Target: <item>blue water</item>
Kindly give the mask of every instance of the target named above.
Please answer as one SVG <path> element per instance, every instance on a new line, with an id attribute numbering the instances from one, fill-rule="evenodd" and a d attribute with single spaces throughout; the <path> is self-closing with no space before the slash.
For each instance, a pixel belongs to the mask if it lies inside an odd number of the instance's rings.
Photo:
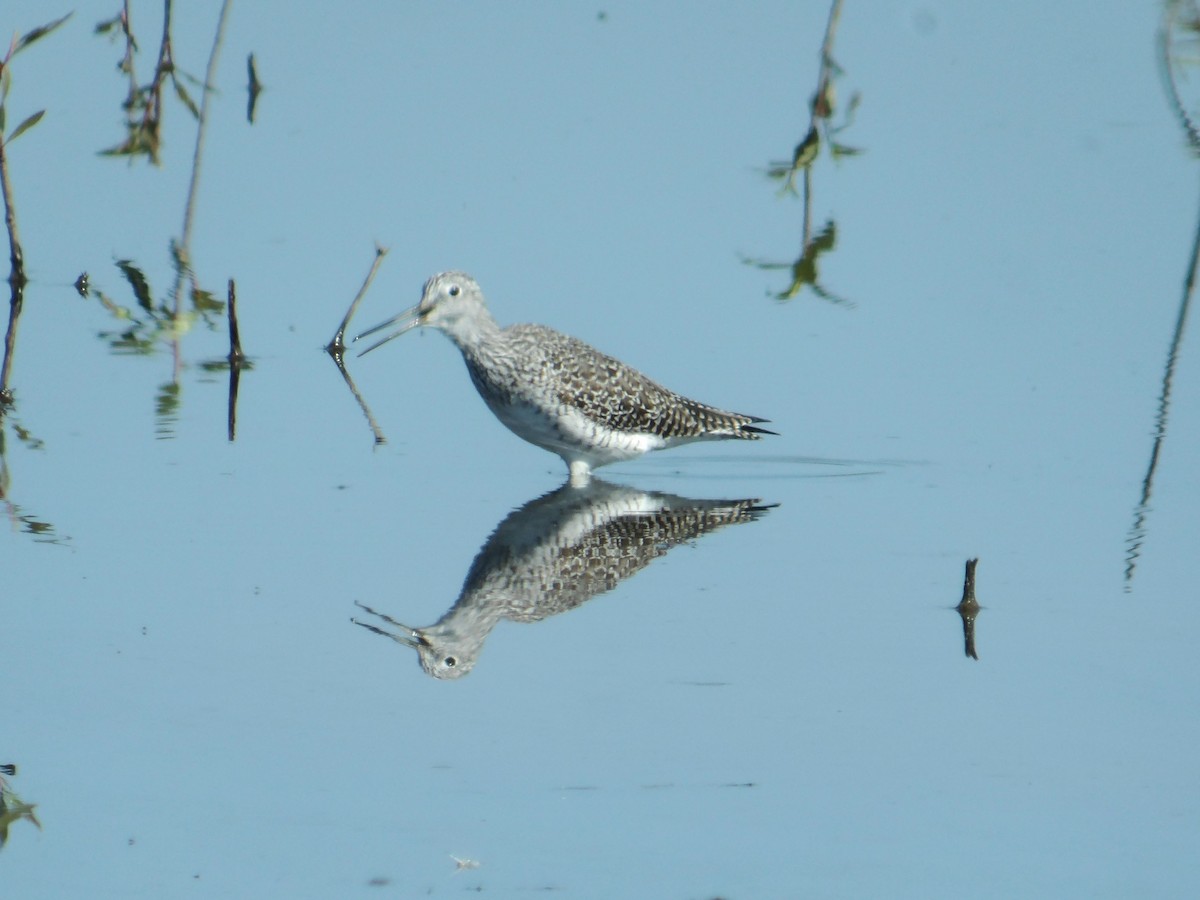
<path id="1" fill-rule="evenodd" d="M 1160 5 L 881 5 L 847 2 L 836 29 L 837 101 L 837 141 L 862 152 L 833 159 L 826 144 L 811 169 L 811 233 L 835 223 L 811 287 L 782 302 L 790 272 L 747 266 L 744 258 L 791 263 L 799 253 L 805 206 L 764 174 L 805 136 L 829 6 L 823 3 L 688 8 L 659 4 L 386 5 L 334 13 L 270 3 L 233 5 L 215 79 L 190 253 L 198 283 L 221 299 L 234 277 L 249 369 L 240 376 L 235 441 L 228 440 L 228 371 L 202 365 L 229 351 L 222 313 L 137 357 L 113 352 L 111 335 L 129 326 L 102 307 L 97 290 L 148 322 L 114 260 L 130 259 L 146 274 L 154 300 L 167 299 L 191 170 L 196 122 L 168 89 L 160 167 L 96 155 L 123 139 L 121 42 L 91 34 L 100 14 L 84 11 L 12 61 L 6 129 L 42 107 L 47 115 L 6 151 L 29 274 L 12 378 L 17 405 L 3 418 L 0 762 L 19 766 L 7 789 L 36 812 L 9 823 L 0 859 L 2 897 L 306 897 L 451 894 L 683 897 L 1191 896 L 1200 882 L 1195 577 L 1200 409 L 1193 320 L 1182 329 L 1148 503 L 1140 506 L 1198 217 L 1197 165 L 1167 98 L 1156 53 Z M 370 267 L 376 242 L 390 248 L 350 331 L 412 306 L 430 273 L 458 267 L 479 279 L 500 322 L 539 321 L 576 335 L 693 398 L 770 418 L 780 436 L 756 443 L 696 445 L 603 469 L 602 477 L 639 495 L 778 504 L 755 519 L 689 537 L 569 610 L 526 621 L 499 616 L 466 676 L 430 679 L 412 649 L 354 625 L 360 603 L 419 628 L 452 611 L 475 559 L 501 521 L 563 483 L 562 461 L 511 436 L 479 401 L 450 342 L 415 333 L 346 366 L 386 441 L 380 444 L 324 347 Z M 202 78 L 219 5 L 175 4 L 175 63 Z M 150 80 L 161 27 L 160 6 L 133 3 L 138 82 Z M 978 557 L 977 660 L 967 657 L 958 613 L 965 560 Z M 6 18 L 21 33 L 65 11 L 36 1 Z M 263 85 L 253 127 L 246 122 L 246 56 L 253 51 Z M 71 285 L 86 270 L 94 293 L 83 300 Z"/>

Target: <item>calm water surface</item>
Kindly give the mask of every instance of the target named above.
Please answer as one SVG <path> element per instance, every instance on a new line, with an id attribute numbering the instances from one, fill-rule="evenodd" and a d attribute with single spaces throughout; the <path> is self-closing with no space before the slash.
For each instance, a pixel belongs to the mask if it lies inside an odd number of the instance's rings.
<path id="1" fill-rule="evenodd" d="M 5 150 L 29 278 L 9 379 L 16 401 L 0 421 L 0 501 L 10 526 L 1 541 L 0 763 L 18 766 L 4 781 L 0 889 L 2 897 L 521 896 L 548 891 L 575 897 L 1187 897 L 1200 888 L 1195 555 L 1200 516 L 1200 371 L 1183 303 L 1195 251 L 1200 185 L 1185 126 L 1197 96 L 1186 28 L 1169 42 L 1177 69 L 1162 66 L 1162 4 L 878 4 L 845 2 L 832 37 L 832 108 L 807 174 L 788 170 L 809 128 L 829 15 L 826 2 L 694 9 L 663 4 L 381 7 L 335 12 L 233 3 L 216 65 L 187 249 L 194 274 L 177 284 L 170 246 L 182 240 L 197 125 L 169 79 L 164 86 L 158 162 L 97 155 L 127 140 L 121 30 L 92 34 L 107 10 L 84 10 L 11 60 L 5 132 L 41 108 L 46 116 Z M 349 328 L 351 334 L 416 302 L 425 277 L 451 267 L 473 273 L 501 323 L 534 320 L 577 335 L 694 398 L 768 417 L 781 436 L 753 444 L 692 446 L 609 468 L 589 493 L 562 492 L 562 462 L 508 434 L 478 400 L 454 348 L 438 334 L 413 334 L 345 367 L 354 390 L 323 350 L 369 270 L 377 243 L 389 248 Z M 175 4 L 171 34 L 180 88 L 198 105 L 220 4 Z M 131 3 L 136 85 L 151 82 L 162 28 L 161 5 Z M 234 278 L 244 350 L 232 429 L 225 299 Z M 3 18 L 21 34 L 66 12 L 38 0 Z M 979 558 L 970 648 L 958 605 L 966 560 Z M 247 122 L 247 56 L 264 88 Z"/>

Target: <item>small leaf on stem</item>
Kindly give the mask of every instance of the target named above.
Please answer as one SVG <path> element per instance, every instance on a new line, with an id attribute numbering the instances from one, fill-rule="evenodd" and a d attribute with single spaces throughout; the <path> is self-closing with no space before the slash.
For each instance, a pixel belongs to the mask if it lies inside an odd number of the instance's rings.
<path id="1" fill-rule="evenodd" d="M 45 114 L 44 109 L 33 114 L 20 123 L 6 139 L 5 143 L 10 144 L 18 137 L 26 131 L 38 123 Z M 3 122 L 0 122 L 0 130 L 3 130 Z"/>
<path id="2" fill-rule="evenodd" d="M 29 32 L 17 40 L 13 47 L 10 58 L 34 42 L 57 28 L 67 21 L 74 14 L 72 12 L 52 22 L 34 29 Z"/>

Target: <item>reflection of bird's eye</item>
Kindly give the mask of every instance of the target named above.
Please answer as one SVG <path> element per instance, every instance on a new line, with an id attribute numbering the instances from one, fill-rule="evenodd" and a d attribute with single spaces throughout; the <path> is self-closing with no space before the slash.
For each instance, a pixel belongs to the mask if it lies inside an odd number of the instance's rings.
<path id="1" fill-rule="evenodd" d="M 444 658 L 444 663 L 447 667 L 452 668 L 456 666 L 456 658 L 452 656 Z"/>
<path id="2" fill-rule="evenodd" d="M 451 285 L 448 290 L 449 296 L 458 296 L 460 292 L 459 286 L 455 285 Z"/>

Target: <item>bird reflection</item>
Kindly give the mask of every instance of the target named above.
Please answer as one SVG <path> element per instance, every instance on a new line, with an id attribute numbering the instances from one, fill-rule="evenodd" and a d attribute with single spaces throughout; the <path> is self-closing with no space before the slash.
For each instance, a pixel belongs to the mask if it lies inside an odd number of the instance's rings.
<path id="1" fill-rule="evenodd" d="M 475 558 L 455 605 L 433 625 L 416 629 L 358 602 L 361 609 L 399 630 L 394 632 L 357 619 L 352 622 L 416 650 L 425 673 L 440 679 L 459 678 L 472 670 L 488 635 L 501 619 L 532 623 L 579 606 L 596 595 L 604 593 L 674 547 L 725 526 L 756 520 L 769 508 L 754 500 L 700 500 L 637 489 L 593 479 L 586 488 L 573 488 L 569 484 L 523 505 L 500 523 Z"/>

